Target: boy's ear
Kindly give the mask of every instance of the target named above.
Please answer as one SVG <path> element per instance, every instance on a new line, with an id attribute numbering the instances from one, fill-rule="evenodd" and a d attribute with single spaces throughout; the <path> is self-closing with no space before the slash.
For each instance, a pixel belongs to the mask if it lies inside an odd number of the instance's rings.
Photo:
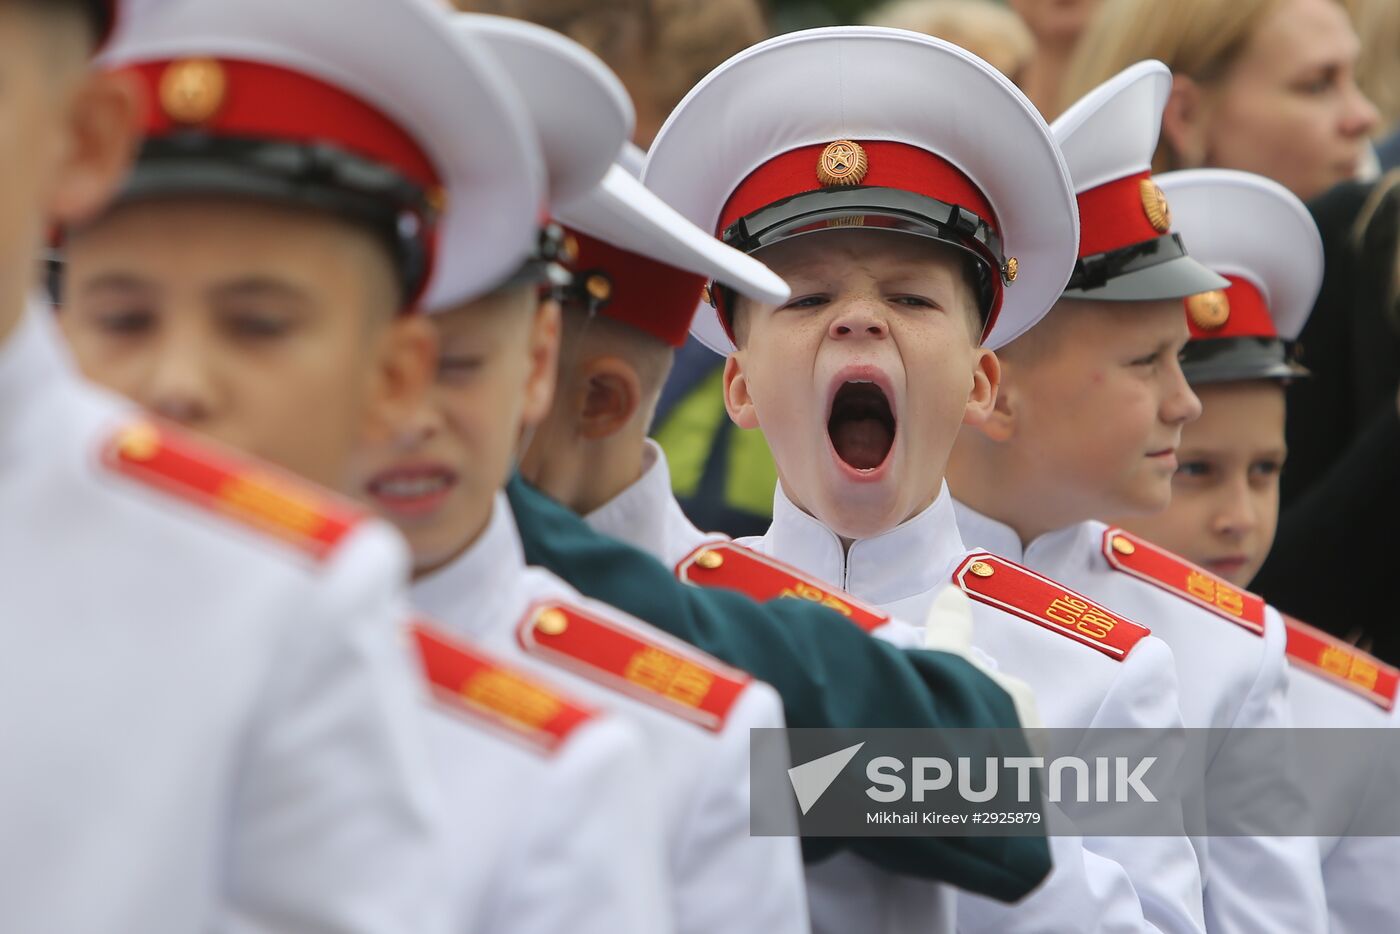
<path id="1" fill-rule="evenodd" d="M 81 81 L 72 91 L 67 103 L 65 145 L 55 176 L 57 181 L 49 206 L 51 221 L 66 226 L 80 224 L 97 215 L 108 203 L 124 180 L 132 164 L 140 138 L 139 126 L 141 102 L 139 87 L 132 76 L 94 73 Z"/>
<path id="2" fill-rule="evenodd" d="M 559 352 L 561 339 L 561 306 L 553 299 L 541 301 L 536 307 L 530 325 L 528 352 L 529 366 L 523 391 L 522 421 L 524 427 L 531 428 L 538 426 L 550 412 L 558 379 Z"/>
<path id="3" fill-rule="evenodd" d="M 582 399 L 578 422 L 580 435 L 588 440 L 602 440 L 619 432 L 635 418 L 642 403 L 642 390 L 641 381 L 635 369 L 623 358 L 611 354 L 586 361 L 580 368 L 578 382 Z"/>
<path id="4" fill-rule="evenodd" d="M 1190 168 L 1202 166 L 1206 159 L 1207 143 L 1208 103 L 1203 90 L 1199 84 L 1189 77 L 1182 75 L 1174 75 L 1172 87 L 1163 116 L 1162 135 L 1175 156 L 1175 168 Z"/>
<path id="5" fill-rule="evenodd" d="M 967 408 L 963 416 L 963 424 L 976 428 L 993 441 L 1008 441 L 1015 426 L 1016 388 L 1002 379 L 1001 358 L 989 350 L 981 350 L 981 357 L 973 374 L 973 390 L 967 401 Z"/>
<path id="6" fill-rule="evenodd" d="M 381 340 L 365 429 L 365 441 L 376 444 L 386 443 L 402 437 L 406 429 L 421 412 L 436 376 L 438 345 L 436 331 L 423 314 L 397 316 L 385 329 Z"/>
<path id="7" fill-rule="evenodd" d="M 747 384 L 747 379 L 742 370 L 742 350 L 732 354 L 726 359 L 723 377 L 726 410 L 735 426 L 745 429 L 755 429 L 759 427 L 756 411 Z"/>

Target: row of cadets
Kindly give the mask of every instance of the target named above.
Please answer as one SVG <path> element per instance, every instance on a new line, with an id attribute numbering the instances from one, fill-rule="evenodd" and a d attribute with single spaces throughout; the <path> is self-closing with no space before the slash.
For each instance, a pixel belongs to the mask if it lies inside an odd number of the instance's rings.
<path id="1" fill-rule="evenodd" d="M 1170 201 L 1150 178 L 1150 165 L 1172 79 L 1165 65 L 1143 61 L 1087 94 L 1055 122 L 1053 130 L 1074 179 L 1083 230 L 1075 276 L 1044 324 L 1003 352 L 1004 378 L 996 413 L 978 432 L 965 435 L 953 457 L 950 482 L 958 502 L 958 523 L 967 539 L 1051 575 L 1149 628 L 1173 650 L 1185 726 L 1221 729 L 1210 735 L 1205 772 L 1205 828 L 1194 824 L 1208 931 L 1323 929 L 1325 909 L 1315 850 L 1308 839 L 1226 834 L 1238 815 L 1217 814 L 1210 808 L 1212 787 L 1236 800 L 1297 801 L 1296 775 L 1286 754 L 1262 766 L 1254 742 L 1229 742 L 1226 729 L 1288 727 L 1283 623 L 1264 603 L 1137 537 L 1096 520 L 1156 513 L 1169 504 L 1182 428 L 1201 412 L 1177 359 L 1189 336 L 1180 300 L 1229 284 L 1185 253 L 1192 241 L 1173 231 Z"/>
<path id="2" fill-rule="evenodd" d="M 49 224 L 77 226 L 99 211 L 121 180 L 139 131 L 132 85 L 85 69 L 93 33 L 136 36 L 176 4 L 63 2 L 0 3 L 0 144 L 5 164 L 4 253 L 0 260 L 0 543 L 0 726 L 6 757 L 0 776 L 0 872 L 7 930 L 53 932 L 328 931 L 394 934 L 436 930 L 442 895 L 433 883 L 441 811 L 420 722 L 418 676 L 402 635 L 406 553 L 392 530 L 322 490 L 268 466 L 212 447 L 85 383 L 74 373 L 43 303 L 27 300 L 38 264 L 39 233 Z M 405 9 L 385 33 L 414 45 L 435 43 L 436 19 Z M 269 22 L 240 2 L 236 18 Z"/>
<path id="3" fill-rule="evenodd" d="M 302 34 L 283 4 L 254 0 L 238 5 L 190 0 L 169 14 L 123 36 L 102 64 L 134 79 L 147 93 L 147 138 L 134 172 L 113 211 L 69 231 L 63 322 L 87 371 L 161 413 L 331 484 L 346 474 L 366 418 L 360 399 L 386 404 L 366 383 L 395 380 L 426 393 L 434 359 L 403 360 L 426 326 L 414 311 L 425 288 L 477 295 L 517 268 L 534 241 L 544 173 L 534 141 L 507 87 L 493 83 L 489 59 L 451 34 L 449 19 L 413 1 L 356 0 L 300 9 L 314 22 L 343 24 Z M 428 623 L 419 622 L 404 642 L 416 647 L 426 681 L 427 739 L 445 801 L 437 827 L 446 845 L 435 874 L 418 870 L 431 886 L 422 904 L 443 906 L 449 931 L 671 931 L 663 842 L 640 733 Z M 299 794 L 335 814 L 345 775 L 330 775 Z M 264 498 L 258 518 L 295 512 L 296 501 Z M 256 355 L 247 348 L 246 320 L 262 332 Z M 398 69 L 396 54 L 409 47 L 420 68 Z M 367 28 L 386 41 L 371 53 L 359 41 Z M 401 587 L 409 570 L 401 557 L 388 567 Z M 304 366 L 293 344 L 300 343 L 321 365 Z M 315 429 L 317 424 L 344 427 L 333 441 Z M 489 230 L 471 221 L 488 211 L 497 220 Z M 337 898 L 342 907 L 357 904 L 353 889 Z M 458 94 L 470 90 L 467 120 Z M 436 930 L 422 921 L 408 930 Z"/>
<path id="4" fill-rule="evenodd" d="M 1202 169 L 1171 172 L 1157 179 L 1173 210 L 1173 228 L 1190 242 L 1193 256 L 1229 281 L 1229 288 L 1186 298 L 1185 307 L 1191 338 L 1183 353 L 1183 373 L 1204 404 L 1202 419 L 1185 429 L 1182 462 L 1170 507 L 1160 515 L 1124 520 L 1125 528 L 1192 561 L 1199 579 L 1224 582 L 1243 594 L 1268 553 L 1279 512 L 1278 474 L 1284 459 L 1284 385 L 1310 375 L 1297 359 L 1296 341 L 1313 306 L 1323 279 L 1323 247 L 1317 228 L 1305 205 L 1280 185 L 1260 176 L 1229 170 Z M 1349 828 L 1358 834 L 1318 839 L 1327 907 L 1327 930 L 1339 934 L 1400 928 L 1400 906 L 1389 886 L 1400 855 L 1395 836 L 1364 836 L 1370 816 L 1394 809 L 1394 764 L 1381 759 L 1332 763 L 1325 797 L 1310 800 L 1318 827 Z M 1306 729 L 1394 729 L 1399 672 L 1363 651 L 1287 616 L 1288 698 L 1294 725 Z M 1380 756 L 1393 746 L 1380 743 Z"/>
<path id="5" fill-rule="evenodd" d="M 683 339 L 707 275 L 755 297 L 783 297 L 787 289 L 769 270 L 695 228 L 616 166 L 588 196 L 569 200 L 555 214 L 569 225 L 575 280 L 566 290 L 561 384 L 549 414 L 531 436 L 521 464 L 525 473 L 566 504 L 583 510 L 590 499 L 654 497 L 630 510 L 637 523 L 620 522 L 614 530 L 668 561 L 708 539 L 684 522 L 654 461 L 639 485 L 626 464 L 646 459 L 645 414 L 665 373 L 671 348 Z M 512 503 L 525 535 L 534 539 L 538 563 L 564 574 L 580 589 L 630 609 L 637 605 L 659 627 L 794 687 L 785 699 L 787 710 L 805 726 L 1014 726 L 1019 718 L 1004 688 L 1026 697 L 1024 688 L 946 652 L 900 651 L 865 639 L 849 619 L 868 629 L 881 626 L 888 618 L 838 594 L 845 616 L 815 603 L 787 600 L 757 605 L 730 591 L 699 591 L 682 585 L 644 555 L 592 531 L 518 479 Z M 1029 837 L 1015 840 L 956 838 L 803 840 L 810 861 L 845 847 L 892 871 L 920 878 L 948 880 L 991 897 L 1013 901 L 1034 887 L 1047 871 L 1044 841 Z M 556 88 L 583 83 L 586 76 L 559 72 L 597 62 L 545 31 L 490 17 L 473 19 L 529 102 L 560 192 L 573 192 L 565 174 L 580 159 L 579 138 L 598 119 Z M 764 598 L 775 597 L 782 586 L 770 575 Z M 664 547 L 653 547 L 653 534 L 676 537 Z M 1008 741 L 1007 755 L 1025 754 L 1024 745 Z M 596 513 L 589 520 L 611 527 Z"/>
<path id="6" fill-rule="evenodd" d="M 648 753 L 646 777 L 658 800 L 670 915 L 677 931 L 808 931 L 798 842 L 792 837 L 752 837 L 749 832 L 750 729 L 783 726 L 780 700 L 769 686 L 638 620 L 580 594 L 545 570 L 527 567 L 504 489 L 514 467 L 516 444 L 548 411 L 558 352 L 558 302 L 530 276 L 514 276 L 478 299 L 467 290 L 435 289 L 428 306 L 441 349 L 435 391 L 413 416 L 411 431 L 394 443 L 365 447 L 356 469 L 353 488 L 404 531 L 416 558 L 412 601 L 457 636 L 473 640 L 528 671 L 556 680 L 588 703 L 612 711 L 642 732 Z M 631 130 L 631 112 L 617 79 L 592 57 L 557 35 L 515 21 L 459 15 L 455 29 L 489 51 L 511 83 L 533 94 L 521 109 L 542 144 L 551 204 L 595 185 Z M 473 261 L 472 241 L 492 233 L 479 213 L 461 244 L 446 230 L 442 248 L 446 277 Z M 478 133 L 469 106 L 458 103 L 449 119 Z M 446 481 L 425 493 L 421 481 Z M 543 99 L 550 105 L 537 110 L 528 105 Z"/>
<path id="7" fill-rule="evenodd" d="M 991 418 L 998 373 L 991 351 L 1030 329 L 1053 305 L 1073 271 L 1079 230 L 1070 179 L 1048 128 L 1021 94 L 989 66 L 960 49 L 924 36 L 872 27 L 810 30 L 773 39 L 739 54 L 707 76 L 672 114 L 651 148 L 643 181 L 693 222 L 746 252 L 755 252 L 793 286 L 794 301 L 771 309 L 719 291 L 717 308 L 702 308 L 693 333 L 728 358 L 725 375 L 726 405 L 738 425 L 764 429 L 782 477 L 770 532 L 747 544 L 898 615 L 920 618 L 951 579 L 975 600 L 973 644 L 1032 687 L 1047 727 L 1140 727 L 1154 736 L 1154 751 L 1173 759 L 1176 747 L 1160 739 L 1181 721 L 1170 650 L 1142 628 L 1040 576 L 985 552 L 966 553 L 942 472 L 960 424 Z M 1054 929 L 1203 929 L 1199 873 L 1192 847 L 1182 835 L 1134 839 L 1089 837 L 1072 860 L 1059 860 L 1050 882 L 1017 909 L 959 897 L 959 928 L 992 930 Z M 1102 625 L 1074 627 L 1045 612 L 1055 599 L 1091 609 Z M 866 921 L 866 929 L 904 930 L 892 903 L 882 925 Z M 1164 807 L 1180 828 L 1180 801 Z"/>

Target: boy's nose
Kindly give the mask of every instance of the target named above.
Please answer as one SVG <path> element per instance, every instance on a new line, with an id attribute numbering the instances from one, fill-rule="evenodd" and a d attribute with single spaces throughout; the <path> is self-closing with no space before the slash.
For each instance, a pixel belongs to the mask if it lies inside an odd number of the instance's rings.
<path id="1" fill-rule="evenodd" d="M 888 326 L 876 303 L 864 300 L 845 302 L 832 319 L 829 330 L 829 336 L 836 339 L 850 339 L 854 337 L 866 337 L 882 339 L 888 335 Z"/>
<path id="2" fill-rule="evenodd" d="M 157 358 L 138 400 L 148 409 L 160 416 L 190 427 L 201 427 L 212 418 L 216 408 L 214 387 L 204 357 L 193 347 L 169 344 L 157 350 Z"/>

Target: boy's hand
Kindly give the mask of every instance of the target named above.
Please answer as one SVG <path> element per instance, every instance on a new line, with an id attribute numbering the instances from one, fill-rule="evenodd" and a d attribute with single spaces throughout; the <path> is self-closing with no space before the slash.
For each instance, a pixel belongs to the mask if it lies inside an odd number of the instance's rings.
<path id="1" fill-rule="evenodd" d="M 1001 672 L 986 661 L 987 656 L 972 649 L 973 617 L 971 603 L 968 597 L 959 589 L 950 585 L 937 595 L 926 618 L 924 634 L 924 647 L 929 650 L 945 652 L 963 657 L 999 685 L 1012 699 L 1022 726 L 1026 729 L 1041 728 L 1041 723 L 1034 695 L 1028 684 L 1021 680 Z"/>

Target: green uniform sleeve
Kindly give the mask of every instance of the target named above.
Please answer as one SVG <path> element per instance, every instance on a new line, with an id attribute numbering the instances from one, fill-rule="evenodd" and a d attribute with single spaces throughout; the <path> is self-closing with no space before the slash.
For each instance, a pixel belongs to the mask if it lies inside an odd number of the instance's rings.
<path id="1" fill-rule="evenodd" d="M 838 613 L 805 601 L 780 600 L 759 604 L 736 592 L 699 589 L 682 584 L 654 557 L 592 530 L 582 519 L 516 477 L 507 488 L 529 564 L 546 568 L 588 596 L 617 607 L 771 684 L 781 694 L 789 728 L 1002 728 L 1019 726 L 1013 703 L 1004 691 L 964 659 L 945 653 L 901 649 L 873 639 Z M 1049 849 L 1044 838 L 875 837 L 843 839 L 803 838 L 804 854 L 812 862 L 845 848 L 892 872 L 940 881 L 1001 900 L 1014 901 L 1029 893 L 1050 871 Z M 1030 755 L 1023 742 L 1000 752 L 1008 757 Z"/>

